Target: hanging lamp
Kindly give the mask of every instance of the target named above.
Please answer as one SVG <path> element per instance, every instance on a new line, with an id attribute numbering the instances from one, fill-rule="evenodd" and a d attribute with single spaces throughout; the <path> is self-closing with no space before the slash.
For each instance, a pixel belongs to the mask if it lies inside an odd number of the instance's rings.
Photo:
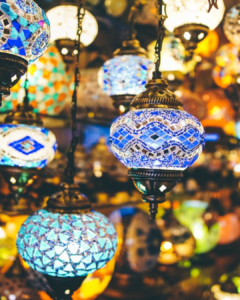
<path id="1" fill-rule="evenodd" d="M 48 11 L 47 15 L 51 23 L 51 41 L 55 42 L 56 46 L 61 54 L 65 63 L 70 64 L 74 63 L 75 59 L 76 50 L 75 43 L 77 37 L 76 35 L 78 23 L 77 17 L 77 11 L 78 9 L 76 0 L 71 0 L 69 1 L 62 1 L 56 6 Z M 86 47 L 92 43 L 95 39 L 98 33 L 98 24 L 96 19 L 90 12 L 86 11 L 83 23 L 81 38 L 81 44 Z"/>
<path id="2" fill-rule="evenodd" d="M 160 64 L 162 43 L 164 36 L 164 21 L 167 16 L 162 14 L 163 6 L 163 1 L 159 0 L 157 6 L 159 23 L 158 28 L 158 37 L 155 50 L 156 56 L 155 70 L 153 73 L 153 79 L 149 81 L 146 86 L 147 90 L 135 97 L 131 104 L 131 108 L 129 112 L 115 120 L 110 131 L 110 139 L 112 150 L 119 160 L 130 169 L 129 174 L 132 178 L 136 187 L 143 195 L 143 201 L 149 202 L 151 218 L 154 219 L 157 212 L 158 204 L 165 201 L 167 192 L 171 191 L 177 182 L 183 176 L 182 171 L 192 165 L 202 151 L 204 144 L 204 130 L 200 122 L 193 116 L 184 111 L 182 102 L 175 94 L 167 90 L 168 85 L 166 81 L 162 79 L 162 75 L 159 69 Z"/>
<path id="3" fill-rule="evenodd" d="M 204 0 L 200 1 L 196 0 L 167 0 L 167 12 L 168 18 L 165 23 L 166 29 L 174 33 L 176 37 L 180 38 L 185 47 L 188 56 L 192 57 L 198 43 L 202 41 L 208 34 L 209 30 L 214 30 L 218 26 L 222 19 L 225 11 L 225 6 L 223 0 L 214 1 Z"/>
<path id="4" fill-rule="evenodd" d="M 121 48 L 116 50 L 113 54 L 113 58 L 105 62 L 99 73 L 99 82 L 102 87 L 104 92 L 112 97 L 114 106 L 118 109 L 121 114 L 129 110 L 130 104 L 136 95 L 144 91 L 146 82 L 150 78 L 150 74 L 153 68 L 152 62 L 148 59 L 146 50 L 141 47 L 139 42 L 136 38 L 136 34 L 134 28 L 134 22 L 140 1 L 132 0 L 131 3 L 131 7 L 128 19 L 130 30 L 127 40 L 124 40 Z"/>
<path id="5" fill-rule="evenodd" d="M 49 284 L 56 294 L 56 299 L 70 299 L 74 291 L 77 290 L 87 275 L 103 267 L 114 255 L 117 245 L 117 234 L 112 224 L 106 217 L 99 213 L 92 210 L 90 202 L 84 195 L 79 192 L 79 186 L 74 183 L 75 168 L 74 165 L 74 153 L 78 143 L 78 138 L 76 118 L 77 98 L 77 89 L 79 85 L 80 75 L 78 66 L 80 51 L 80 39 L 82 31 L 82 22 L 85 11 L 83 5 L 84 1 L 80 1 L 78 11 L 78 18 L 79 22 L 78 31 L 78 35 L 75 76 L 75 88 L 72 100 L 72 139 L 70 148 L 68 154 L 68 165 L 65 172 L 66 176 L 66 183 L 61 184 L 61 191 L 51 196 L 45 208 L 38 211 L 27 219 L 19 231 L 17 241 L 17 247 L 21 256 L 32 268 L 46 276 Z"/>
<path id="6" fill-rule="evenodd" d="M 234 6 L 229 10 L 224 19 L 224 24 L 223 26 L 224 32 L 226 36 L 231 43 L 235 45 L 239 48 L 240 46 L 240 38 L 239 34 L 240 28 L 240 4 L 238 4 Z"/>
<path id="7" fill-rule="evenodd" d="M 50 38 L 50 23 L 43 10 L 32 0 L 19 0 L 15 1 L 9 0 L 0 1 L 0 97 L 10 94 L 10 88 L 14 86 L 19 81 L 20 77 L 26 73 L 28 64 L 40 57 L 46 49 Z"/>

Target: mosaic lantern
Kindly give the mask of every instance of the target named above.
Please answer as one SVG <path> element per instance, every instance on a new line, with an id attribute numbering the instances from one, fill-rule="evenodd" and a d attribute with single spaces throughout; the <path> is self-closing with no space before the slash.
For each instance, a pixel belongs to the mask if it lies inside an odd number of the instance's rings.
<path id="1" fill-rule="evenodd" d="M 146 91 L 136 97 L 131 104 L 131 110 L 126 114 L 118 118 L 112 125 L 110 133 L 110 140 L 112 149 L 117 158 L 126 166 L 130 169 L 129 174 L 133 179 L 136 187 L 143 195 L 143 200 L 150 203 L 152 215 L 156 214 L 157 203 L 165 201 L 165 193 L 170 191 L 182 176 L 182 171 L 194 163 L 202 151 L 204 144 L 204 130 L 200 122 L 193 116 L 189 114 L 182 109 L 182 103 L 176 95 L 168 90 L 166 81 L 161 80 L 152 80 L 148 82 Z M 152 184 L 153 180 L 156 183 Z M 160 108 L 165 106 L 167 108 Z"/>
<path id="2" fill-rule="evenodd" d="M 208 208 L 208 203 L 202 201 L 194 200 L 186 201 L 182 203 L 178 209 L 174 210 L 174 214 L 179 222 L 190 229 L 196 241 L 195 253 L 200 254 L 208 252 L 212 250 L 217 244 L 219 240 L 220 234 L 220 226 L 218 222 L 213 223 L 208 226 L 203 216 Z M 207 212 L 208 214 L 207 218 L 211 219 L 212 215 L 211 212 Z"/>
<path id="3" fill-rule="evenodd" d="M 239 35 L 240 27 L 240 4 L 237 4 L 229 10 L 229 11 L 226 15 L 224 21 L 224 27 L 223 25 L 224 32 L 229 41 L 233 44 L 239 47 L 240 45 L 240 39 Z"/>
<path id="4" fill-rule="evenodd" d="M 113 55 L 115 57 L 105 62 L 99 74 L 99 81 L 102 87 L 104 92 L 108 94 L 113 99 L 114 105 L 122 113 L 129 109 L 130 102 L 132 101 L 135 96 L 145 90 L 145 85 L 150 76 L 153 66 L 152 62 L 147 58 L 147 54 L 145 50 L 140 47 L 140 43 L 136 40 L 131 40 L 127 41 L 124 41 L 121 49 L 116 50 Z"/>
<path id="5" fill-rule="evenodd" d="M 70 101 L 70 96 L 69 89 L 71 81 L 71 76 L 66 73 L 66 66 L 63 62 L 63 60 L 58 50 L 55 46 L 51 45 L 43 55 L 43 56 L 29 66 L 28 75 L 28 94 L 29 102 L 33 108 L 33 112 L 49 115 L 57 115 L 62 111 L 66 102 Z M 4 111 L 12 109 L 16 109 L 17 104 L 21 103 L 23 100 L 25 92 L 25 78 L 22 78 L 18 84 L 12 88 L 11 96 L 6 98 L 0 111 Z"/>
<path id="6" fill-rule="evenodd" d="M 51 41 L 56 43 L 56 45 L 62 55 L 65 62 L 68 63 L 74 63 L 74 58 L 75 42 L 77 37 L 78 21 L 77 17 L 78 7 L 74 5 L 59 5 L 47 11 L 47 15 L 51 23 Z M 83 21 L 83 30 L 81 34 L 81 42 L 84 46 L 88 46 L 93 42 L 96 37 L 98 33 L 98 24 L 94 16 L 89 12 L 85 10 L 85 15 Z"/>
<path id="7" fill-rule="evenodd" d="M 208 0 L 199 1 L 185 0 L 171 0 L 167 2 L 167 13 L 168 17 L 165 22 L 165 26 L 170 32 L 174 32 L 176 37 L 180 38 L 186 49 L 189 53 L 189 55 L 193 55 L 193 53 L 196 48 L 198 43 L 202 41 L 207 35 L 209 30 L 214 30 L 218 26 L 222 19 L 225 11 L 225 6 L 223 0 L 218 0 L 218 9 L 213 7 L 210 12 L 208 12 L 209 2 Z"/>
<path id="8" fill-rule="evenodd" d="M 0 1 L 0 63 L 1 67 L 0 78 L 0 94 L 10 95 L 10 87 L 14 86 L 19 80 L 22 75 L 26 72 L 28 63 L 31 63 L 42 55 L 47 48 L 50 36 L 50 23 L 43 10 L 32 0 L 17 0 L 15 1 L 10 0 Z"/>
<path id="9" fill-rule="evenodd" d="M 71 284 L 77 283 L 72 290 L 76 290 L 80 285 L 79 280 L 84 278 L 89 274 L 105 266 L 108 261 L 113 257 L 117 246 L 117 234 L 112 224 L 106 217 L 99 213 L 92 210 L 90 203 L 87 198 L 78 191 L 78 185 L 63 184 L 61 191 L 50 197 L 48 202 L 47 207 L 38 211 L 27 219 L 23 224 L 18 234 L 17 243 L 17 247 L 20 255 L 29 265 L 33 269 L 46 275 L 50 284 L 54 282 L 57 278 L 66 282 L 71 279 Z M 52 290 L 61 292 L 61 286 Z"/>
<path id="10" fill-rule="evenodd" d="M 17 125 L 11 124 L 4 124 L 0 126 L 0 166 L 8 166 L 26 168 L 38 168 L 40 169 L 44 167 L 54 158 L 57 147 L 56 139 L 53 133 L 46 129 L 38 127 L 32 126 L 28 126 L 21 124 Z"/>

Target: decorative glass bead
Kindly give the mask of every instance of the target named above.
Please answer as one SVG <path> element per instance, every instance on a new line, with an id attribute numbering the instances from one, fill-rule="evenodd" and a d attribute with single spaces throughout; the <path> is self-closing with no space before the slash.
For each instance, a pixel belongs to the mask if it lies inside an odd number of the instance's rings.
<path id="1" fill-rule="evenodd" d="M 48 162 L 52 161 L 54 157 L 57 148 L 57 144 L 56 139 L 53 133 L 47 129 L 33 126 L 9 124 L 2 124 L 0 127 L 0 165 L 5 166 L 28 168 L 42 168 L 46 166 Z"/>
<path id="2" fill-rule="evenodd" d="M 14 1 L 10 0 L 0 1 L 0 52 L 8 53 L 19 56 L 25 59 L 30 63 L 40 57 L 47 48 L 50 36 L 50 23 L 43 10 L 32 0 L 18 0 Z"/>
<path id="3" fill-rule="evenodd" d="M 148 59 L 144 57 L 133 55 L 122 55 L 113 58 L 104 63 L 103 67 L 99 73 L 99 82 L 102 87 L 103 85 L 103 91 L 110 96 L 117 95 L 136 95 L 140 93 L 145 90 L 146 82 L 150 79 L 153 68 L 152 62 Z"/>
<path id="4" fill-rule="evenodd" d="M 70 96 L 69 90 L 71 82 L 71 76 L 66 74 L 66 67 L 58 50 L 55 46 L 51 45 L 43 55 L 43 56 L 30 66 L 28 72 L 28 89 L 29 93 L 28 95 L 30 103 L 34 107 L 34 112 L 49 115 L 57 115 L 62 111 L 66 102 L 70 101 Z M 17 104 L 22 102 L 25 95 L 25 77 L 23 77 L 18 84 L 13 87 L 11 95 L 4 100 L 3 107 L 0 111 L 5 111 L 11 109 L 16 109 Z"/>
<path id="5" fill-rule="evenodd" d="M 240 46 L 240 34 L 239 36 L 240 28 L 240 4 L 237 4 L 229 10 L 229 11 L 226 15 L 224 21 L 224 27 L 223 25 L 224 32 L 226 36 L 231 43 L 235 45 Z"/>
<path id="6" fill-rule="evenodd" d="M 225 6 L 223 0 L 218 0 L 218 9 L 213 8 L 210 12 L 207 11 L 209 6 L 208 0 L 196 1 L 198 0 L 167 0 L 167 13 L 168 17 L 165 22 L 165 27 L 171 32 L 173 32 L 175 28 L 179 27 L 183 25 L 192 24 L 200 24 L 209 28 L 207 29 L 214 30 L 218 26 L 222 19 L 225 11 Z M 188 36 L 186 34 L 186 39 Z"/>
<path id="7" fill-rule="evenodd" d="M 18 234 L 17 243 L 18 252 L 21 256 L 29 265 L 33 269 L 47 275 L 58 277 L 68 277 L 85 276 L 105 266 L 107 262 L 111 260 L 115 253 L 117 245 L 117 234 L 111 222 L 104 216 L 98 212 L 92 211 L 85 214 L 62 214 L 49 212 L 43 208 L 28 218 L 22 226 Z"/>
<path id="8" fill-rule="evenodd" d="M 182 110 L 170 109 L 163 109 L 154 108 L 150 109 L 143 109 L 133 110 L 118 118 L 112 125 L 110 135 L 111 146 L 114 153 L 121 162 L 129 168 L 136 168 L 170 170 L 184 170 L 193 164 L 202 151 L 204 144 L 204 130 L 200 122 L 193 116 Z"/>

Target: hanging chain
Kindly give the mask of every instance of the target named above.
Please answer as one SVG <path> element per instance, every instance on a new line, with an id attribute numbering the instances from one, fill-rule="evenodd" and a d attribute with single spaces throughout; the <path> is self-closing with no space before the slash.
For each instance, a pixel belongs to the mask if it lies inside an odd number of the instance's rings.
<path id="1" fill-rule="evenodd" d="M 131 6 L 130 11 L 128 17 L 128 22 L 130 30 L 129 31 L 129 39 L 131 40 L 135 39 L 136 35 L 136 32 L 134 28 L 135 23 L 135 19 L 136 15 L 139 11 L 140 7 L 146 4 L 146 0 L 132 0 L 131 2 Z"/>
<path id="2" fill-rule="evenodd" d="M 75 73 L 75 85 L 73 94 L 72 99 L 72 106 L 71 110 L 72 116 L 72 138 L 70 147 L 67 154 L 68 158 L 68 164 L 66 169 L 65 170 L 65 174 L 67 183 L 71 184 L 74 183 L 75 170 L 74 159 L 74 154 L 79 141 L 78 132 L 76 119 L 77 109 L 77 92 L 80 82 L 79 59 L 80 61 L 80 49 L 81 45 L 80 42 L 82 31 L 83 17 L 84 19 L 85 14 L 84 3 L 85 5 L 85 0 L 81 0 L 79 1 L 78 10 L 78 15 L 77 13 L 78 22 L 77 37 L 75 51 L 76 58 Z"/>
<path id="3" fill-rule="evenodd" d="M 25 96 L 23 101 L 25 105 L 28 105 L 29 103 L 29 92 L 28 88 L 29 88 L 28 72 L 27 70 L 26 75 L 26 77 L 24 85 L 25 92 Z"/>
<path id="4" fill-rule="evenodd" d="M 166 4 L 162 1 L 164 0 L 157 0 L 156 3 L 157 12 L 156 17 L 158 20 L 158 32 L 157 39 L 155 47 L 155 62 L 154 60 L 155 66 L 155 71 L 153 74 L 153 79 L 161 78 L 161 73 L 159 69 L 160 68 L 161 60 L 161 53 L 163 41 L 165 34 L 165 32 L 164 23 L 167 17 L 166 8 Z M 164 8 L 164 13 L 163 10 L 163 6 Z"/>
<path id="5" fill-rule="evenodd" d="M 217 1 L 219 0 L 208 0 L 209 4 L 209 7 L 208 12 L 210 12 L 213 6 L 217 9 L 218 9 L 218 6 Z"/>

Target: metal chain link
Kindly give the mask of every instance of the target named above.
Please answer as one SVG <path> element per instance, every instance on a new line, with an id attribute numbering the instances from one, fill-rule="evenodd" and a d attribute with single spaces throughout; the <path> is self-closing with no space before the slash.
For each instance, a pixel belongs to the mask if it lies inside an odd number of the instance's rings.
<path id="1" fill-rule="evenodd" d="M 165 34 L 165 32 L 164 23 L 167 17 L 166 8 L 166 4 L 162 1 L 164 0 L 160 0 L 156 1 L 156 6 L 157 12 L 156 17 L 158 20 L 158 34 L 156 43 L 155 48 L 155 62 L 154 60 L 155 66 L 155 71 L 153 74 L 153 79 L 161 78 L 161 73 L 159 69 L 160 68 L 161 60 L 161 53 L 163 41 Z M 163 10 L 163 6 L 164 8 L 164 13 Z"/>
<path id="2" fill-rule="evenodd" d="M 78 15 L 77 13 L 78 23 L 77 36 L 75 54 L 76 55 L 75 74 L 75 85 L 73 94 L 72 99 L 72 106 L 71 110 L 72 118 L 72 138 L 70 147 L 67 154 L 68 158 L 68 164 L 66 169 L 65 170 L 66 182 L 70 184 L 74 183 L 74 178 L 76 170 L 75 168 L 74 159 L 74 154 L 79 140 L 77 124 L 76 120 L 77 108 L 77 92 L 80 82 L 80 72 L 79 68 L 80 50 L 81 46 L 80 42 L 82 31 L 83 17 L 84 19 L 85 13 L 85 7 L 84 9 L 85 0 L 81 0 L 79 1 L 78 10 Z"/>

